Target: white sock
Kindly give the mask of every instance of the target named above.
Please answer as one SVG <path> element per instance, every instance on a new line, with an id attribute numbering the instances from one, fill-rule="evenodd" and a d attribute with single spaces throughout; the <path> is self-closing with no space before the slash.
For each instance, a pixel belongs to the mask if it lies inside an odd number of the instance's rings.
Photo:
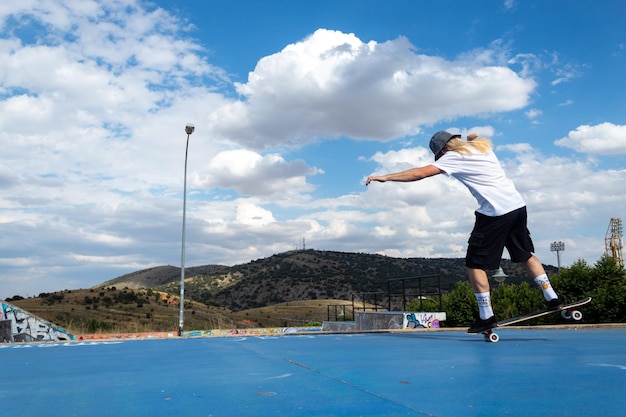
<path id="1" fill-rule="evenodd" d="M 548 301 L 558 298 L 558 297 L 551 284 L 546 274 L 544 274 L 534 278 L 535 283 L 542 289 L 545 300 Z"/>
<path id="2" fill-rule="evenodd" d="M 490 292 L 483 293 L 476 293 L 474 294 L 476 298 L 478 305 L 480 318 L 484 320 L 489 318 L 494 315 L 491 304 L 490 297 Z"/>

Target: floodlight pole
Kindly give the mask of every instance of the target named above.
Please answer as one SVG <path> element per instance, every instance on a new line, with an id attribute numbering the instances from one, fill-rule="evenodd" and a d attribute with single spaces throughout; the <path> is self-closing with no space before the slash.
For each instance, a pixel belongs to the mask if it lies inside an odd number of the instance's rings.
<path id="1" fill-rule="evenodd" d="M 180 308 L 179 313 L 179 323 L 178 336 L 182 336 L 184 320 L 184 291 L 185 269 L 185 246 L 186 224 L 186 193 L 187 171 L 187 162 L 189 139 L 190 135 L 194 132 L 195 128 L 193 124 L 188 123 L 185 128 L 185 132 L 187 133 L 186 149 L 185 154 L 184 177 L 183 207 L 182 236 L 181 261 L 181 271 L 180 294 L 180 300 L 179 304 Z"/>
<path id="2" fill-rule="evenodd" d="M 559 242 L 555 242 L 551 243 L 551 251 L 556 251 L 557 255 L 557 261 L 558 271 L 560 272 L 561 269 L 560 254 L 561 251 L 564 251 L 565 247 L 565 246 L 564 242 L 560 241 Z"/>

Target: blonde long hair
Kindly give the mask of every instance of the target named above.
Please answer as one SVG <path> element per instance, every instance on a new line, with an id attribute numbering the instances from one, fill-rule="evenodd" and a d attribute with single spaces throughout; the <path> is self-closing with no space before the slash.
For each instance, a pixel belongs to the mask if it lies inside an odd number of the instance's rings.
<path id="1" fill-rule="evenodd" d="M 465 141 L 459 138 L 453 138 L 447 142 L 444 148 L 444 152 L 451 151 L 457 152 L 463 155 L 468 155 L 472 153 L 472 149 L 477 151 L 481 153 L 486 153 L 490 151 L 493 147 L 492 143 L 489 139 L 482 137 L 477 137 L 472 140 Z"/>

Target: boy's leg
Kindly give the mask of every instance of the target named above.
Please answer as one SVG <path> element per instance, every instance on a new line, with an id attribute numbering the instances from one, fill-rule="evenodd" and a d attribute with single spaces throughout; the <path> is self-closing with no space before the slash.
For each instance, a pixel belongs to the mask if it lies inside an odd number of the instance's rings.
<path id="1" fill-rule="evenodd" d="M 467 268 L 468 275 L 470 283 L 475 294 L 476 293 L 490 292 L 490 287 L 486 271 L 482 269 L 472 268 Z"/>
<path id="2" fill-rule="evenodd" d="M 490 297 L 490 288 L 486 270 L 491 269 L 496 269 L 499 265 L 512 219 L 516 214 L 508 214 L 501 216 L 491 217 L 476 213 L 476 222 L 469 238 L 466 259 L 466 266 L 469 280 L 476 298 L 480 318 L 468 329 L 468 333 L 479 333 L 497 326 L 497 322 L 492 307 Z"/>
<path id="3" fill-rule="evenodd" d="M 486 320 L 494 316 L 490 298 L 490 288 L 487 275 L 485 271 L 481 269 L 467 268 L 470 283 L 474 292 L 477 302 L 479 310 L 480 320 Z"/>
<path id="4" fill-rule="evenodd" d="M 537 257 L 532 255 L 527 261 L 523 262 L 523 267 L 524 266 L 530 278 L 534 278 L 542 275 L 546 275 L 545 269 Z"/>
<path id="5" fill-rule="evenodd" d="M 507 239 L 506 246 L 513 262 L 521 262 L 524 266 L 528 274 L 542 290 L 549 309 L 559 309 L 562 304 L 553 288 L 541 263 L 533 254 L 534 250 L 534 246 L 527 225 L 527 213 L 525 207 L 517 212 L 518 216 L 515 225 Z"/>
<path id="6" fill-rule="evenodd" d="M 526 261 L 523 264 L 528 274 L 542 290 L 545 299 L 548 303 L 548 308 L 558 308 L 561 303 L 549 280 L 545 271 L 540 261 L 533 255 Z"/>

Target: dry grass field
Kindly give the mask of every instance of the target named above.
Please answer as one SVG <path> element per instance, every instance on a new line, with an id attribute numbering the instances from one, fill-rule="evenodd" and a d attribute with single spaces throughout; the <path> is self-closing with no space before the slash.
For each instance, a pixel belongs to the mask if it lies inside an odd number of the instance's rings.
<path id="1" fill-rule="evenodd" d="M 118 289 L 111 288 L 69 290 L 46 294 L 36 297 L 6 301 L 47 321 L 51 322 L 75 334 L 167 332 L 178 330 L 179 312 L 178 297 L 149 289 L 145 290 Z M 184 306 L 184 330 L 234 329 L 264 327 L 298 327 L 319 325 L 330 317 L 334 320 L 351 320 L 354 316 L 351 302 L 344 300 L 310 300 L 286 302 L 270 306 L 234 312 L 221 307 L 212 307 L 186 299 Z M 360 303 L 356 309 L 364 307 Z M 366 303 L 366 308 L 374 307 Z"/>
<path id="2" fill-rule="evenodd" d="M 279 327 L 302 326 L 319 325 L 324 321 L 329 320 L 336 321 L 353 320 L 355 315 L 353 310 L 351 301 L 334 299 L 326 300 L 317 300 L 291 301 L 265 307 L 250 309 L 235 313 L 232 313 L 232 317 L 239 322 L 252 322 L 256 323 L 257 327 Z M 362 310 L 363 305 L 360 303 L 354 307 L 356 311 Z M 370 309 L 375 306 L 366 303 L 366 308 Z"/>
<path id="3" fill-rule="evenodd" d="M 130 333 L 171 331 L 178 329 L 179 307 L 178 297 L 152 290 L 119 290 L 113 287 L 106 289 L 83 289 L 62 291 L 19 300 L 6 300 L 10 303 L 28 312 L 68 330 L 75 334 L 108 333 Z M 219 307 L 210 307 L 200 303 L 186 300 L 184 307 L 185 330 L 198 330 L 220 328 L 235 328 L 240 327 L 230 316 L 230 311 Z"/>

